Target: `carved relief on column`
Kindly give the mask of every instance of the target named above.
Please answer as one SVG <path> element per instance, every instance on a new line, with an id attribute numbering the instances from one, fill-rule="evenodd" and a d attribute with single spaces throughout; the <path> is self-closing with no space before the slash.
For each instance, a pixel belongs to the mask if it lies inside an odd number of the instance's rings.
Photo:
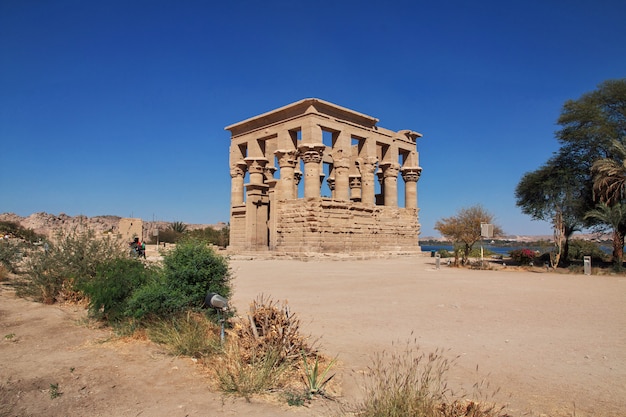
<path id="1" fill-rule="evenodd" d="M 277 189 L 278 191 L 277 199 L 291 199 L 295 198 L 295 184 L 294 171 L 297 164 L 297 152 L 294 148 L 293 150 L 277 150 L 275 154 L 277 158 L 280 169 L 279 180 Z"/>
<path id="2" fill-rule="evenodd" d="M 358 163 L 359 172 L 361 173 L 361 200 L 364 204 L 373 205 L 375 202 L 375 193 L 374 174 L 376 167 L 377 158 L 370 156 L 371 157 L 359 158 Z"/>
<path id="3" fill-rule="evenodd" d="M 323 152 L 325 149 L 325 145 L 321 144 L 310 144 L 306 145 L 301 145 L 298 149 L 300 157 L 304 164 L 304 197 L 307 198 L 320 196 L 321 181 L 320 178 L 320 164 L 322 160 Z"/>
<path id="4" fill-rule="evenodd" d="M 231 207 L 233 206 L 242 205 L 244 201 L 244 178 L 247 168 L 247 164 L 242 160 L 232 165 L 230 170 L 231 180 Z"/>
<path id="5" fill-rule="evenodd" d="M 401 173 L 403 178 L 405 182 L 405 208 L 418 208 L 417 197 L 417 183 L 421 175 L 422 169 L 421 167 L 405 167 L 407 168 L 402 168 Z"/>
<path id="6" fill-rule="evenodd" d="M 383 182 L 384 204 L 386 206 L 397 207 L 398 203 L 397 186 L 397 180 L 399 172 L 400 165 L 396 163 L 385 163 L 380 165 L 382 170 Z"/>
<path id="7" fill-rule="evenodd" d="M 333 198 L 338 199 L 336 200 L 346 201 L 350 200 L 349 170 L 350 166 L 350 159 L 347 157 L 336 158 L 333 154 L 334 172 L 334 177 L 335 181 L 334 184 L 335 190 Z"/>

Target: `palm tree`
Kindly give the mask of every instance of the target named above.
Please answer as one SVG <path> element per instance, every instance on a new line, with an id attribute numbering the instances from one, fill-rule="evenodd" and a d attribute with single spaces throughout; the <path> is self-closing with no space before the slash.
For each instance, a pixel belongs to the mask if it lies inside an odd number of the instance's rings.
<path id="1" fill-rule="evenodd" d="M 613 235 L 613 262 L 616 267 L 621 268 L 623 260 L 624 239 L 626 232 L 626 204 L 620 203 L 609 206 L 607 203 L 602 202 L 597 205 L 595 209 L 591 210 L 585 215 L 585 219 L 594 219 L 604 224 L 611 226 Z"/>
<path id="2" fill-rule="evenodd" d="M 178 233 L 182 233 L 181 234 L 187 231 L 187 225 L 182 222 L 178 221 L 175 222 L 171 223 L 170 222 L 169 229 L 171 230 Z"/>
<path id="3" fill-rule="evenodd" d="M 594 195 L 602 201 L 610 205 L 618 203 L 624 200 L 626 196 L 626 146 L 615 139 L 612 143 L 613 157 L 600 159 L 594 162 L 591 168 L 593 179 L 593 187 Z"/>

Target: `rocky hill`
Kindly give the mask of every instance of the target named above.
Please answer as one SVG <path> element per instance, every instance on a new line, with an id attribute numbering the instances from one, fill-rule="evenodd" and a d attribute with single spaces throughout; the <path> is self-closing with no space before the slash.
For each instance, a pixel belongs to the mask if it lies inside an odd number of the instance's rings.
<path id="1" fill-rule="evenodd" d="M 37 233 L 50 237 L 59 231 L 66 232 L 73 230 L 90 229 L 98 233 L 117 230 L 121 217 L 117 216 L 109 215 L 90 217 L 80 215 L 73 217 L 63 213 L 57 215 L 43 212 L 32 214 L 28 217 L 24 217 L 11 213 L 4 213 L 0 214 L 0 221 L 14 222 L 19 224 L 26 229 L 31 229 Z M 161 222 L 143 221 L 143 226 L 147 236 L 150 236 L 155 228 L 162 230 L 168 229 L 170 222 Z M 186 224 L 188 230 L 202 229 L 210 226 L 219 229 L 225 226 L 224 222 L 216 225 L 190 224 Z"/>

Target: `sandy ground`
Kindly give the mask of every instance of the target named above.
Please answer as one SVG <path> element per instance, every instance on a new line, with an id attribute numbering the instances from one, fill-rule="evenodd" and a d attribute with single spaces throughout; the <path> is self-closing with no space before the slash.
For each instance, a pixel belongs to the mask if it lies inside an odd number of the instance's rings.
<path id="1" fill-rule="evenodd" d="M 300 316 L 303 331 L 319 339 L 322 350 L 329 356 L 339 355 L 337 402 L 316 401 L 308 407 L 292 407 L 258 397 L 249 402 L 210 391 L 206 377 L 192 359 L 167 356 L 160 347 L 144 341 L 118 341 L 106 330 L 86 326 L 85 311 L 76 307 L 45 306 L 16 298 L 5 284 L 0 291 L 0 416 L 337 416 L 339 404 L 354 404 L 361 396 L 362 377 L 375 351 L 389 350 L 394 342 L 402 343 L 415 339 L 425 353 L 444 348 L 450 358 L 459 356 L 448 377 L 451 387 L 469 389 L 484 376 L 492 388 L 501 387 L 495 399 L 506 404 L 511 415 L 590 416 L 626 416 L 626 278 L 622 276 L 582 276 L 539 272 L 481 271 L 447 268 L 435 269 L 432 257 L 353 261 L 232 260 L 235 292 L 232 302 L 242 312 L 260 294 L 289 302 L 291 310 Z M 62 395 L 52 399 L 54 383 Z"/>

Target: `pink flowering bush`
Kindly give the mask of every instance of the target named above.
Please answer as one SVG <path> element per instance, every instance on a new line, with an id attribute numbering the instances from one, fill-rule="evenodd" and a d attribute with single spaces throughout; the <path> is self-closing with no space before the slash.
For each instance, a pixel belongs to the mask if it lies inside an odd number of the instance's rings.
<path id="1" fill-rule="evenodd" d="M 536 252 L 527 248 L 523 248 L 525 249 L 520 249 L 514 250 L 510 252 L 510 256 L 513 261 L 518 263 L 521 265 L 529 265 L 534 262 L 536 256 Z"/>

